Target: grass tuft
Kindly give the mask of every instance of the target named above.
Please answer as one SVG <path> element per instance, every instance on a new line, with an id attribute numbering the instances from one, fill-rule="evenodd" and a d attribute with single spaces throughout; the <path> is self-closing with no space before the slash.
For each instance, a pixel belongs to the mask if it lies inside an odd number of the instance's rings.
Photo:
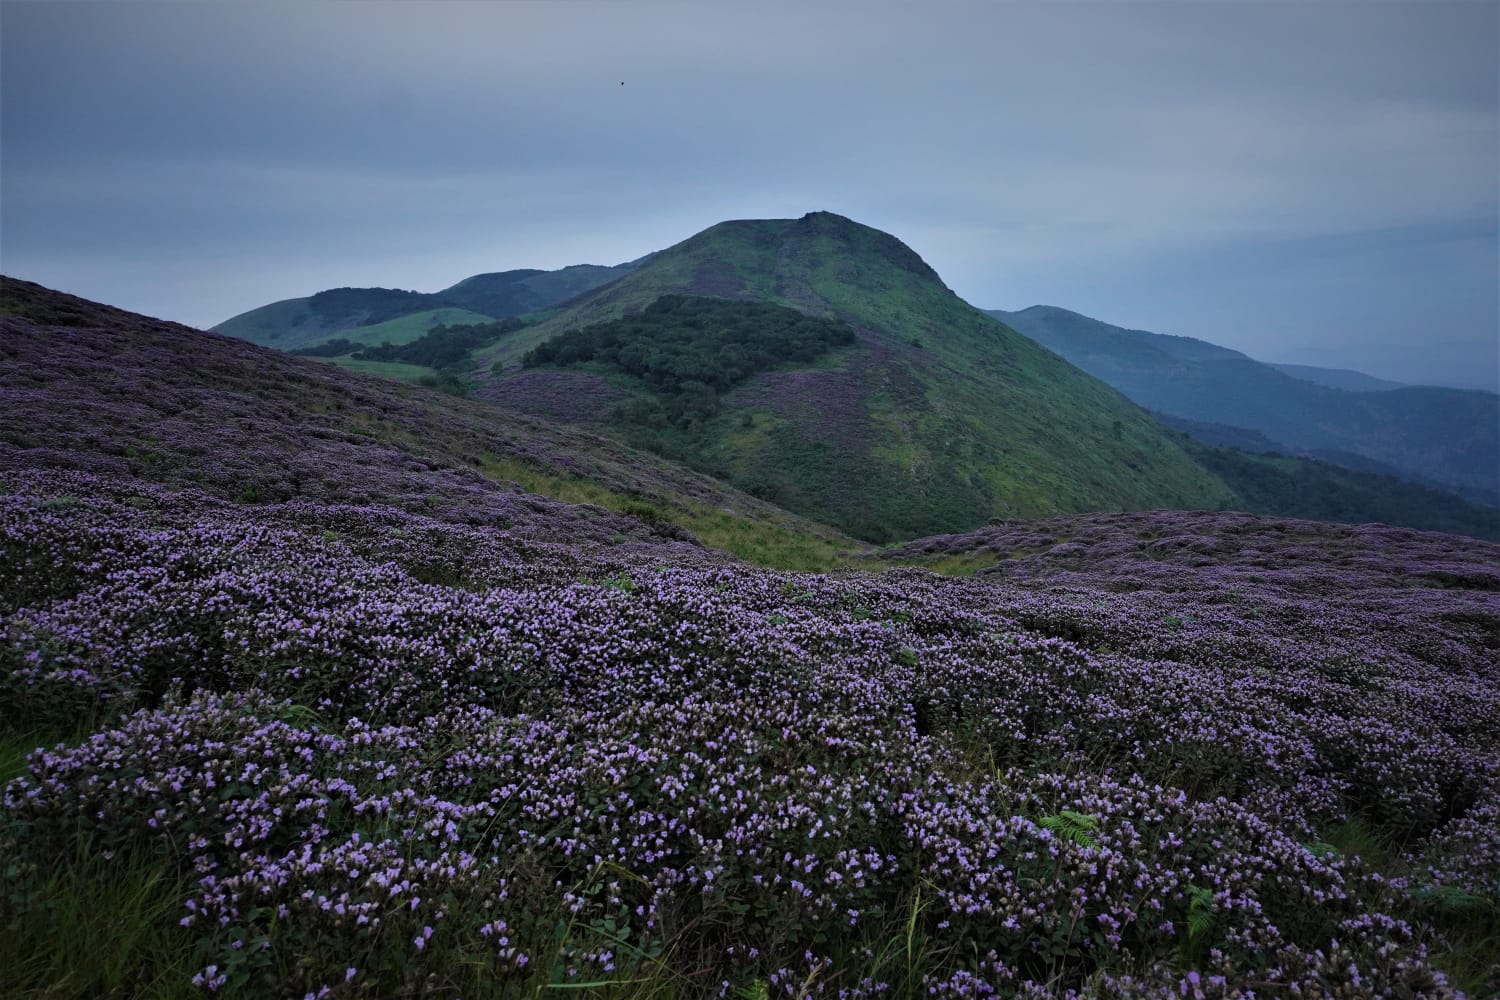
<path id="1" fill-rule="evenodd" d="M 199 997 L 191 981 L 197 966 L 191 932 L 178 925 L 191 880 L 175 873 L 163 858 L 107 859 L 80 842 L 76 856 L 46 873 L 30 872 L 18 861 L 8 861 L 0 875 L 0 997 L 56 1000 L 75 997 L 154 998 Z M 0 852 L 16 858 L 12 849 Z"/>

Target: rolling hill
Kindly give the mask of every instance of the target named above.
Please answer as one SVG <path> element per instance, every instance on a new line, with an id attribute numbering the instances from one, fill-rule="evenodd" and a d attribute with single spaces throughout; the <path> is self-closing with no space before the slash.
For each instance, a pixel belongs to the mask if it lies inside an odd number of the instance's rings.
<path id="1" fill-rule="evenodd" d="M 576 265 L 553 271 L 523 269 L 475 275 L 439 292 L 429 293 L 383 288 L 343 288 L 326 290 L 310 296 L 279 301 L 239 314 L 213 327 L 214 332 L 285 350 L 309 347 L 337 337 L 374 345 L 388 340 L 394 344 L 417 338 L 434 325 L 483 322 L 543 310 L 614 280 L 638 265 L 637 261 L 616 266 Z"/>
<path id="2" fill-rule="evenodd" d="M 1232 502 L 1232 491 L 1193 461 L 1171 435 L 1117 393 L 960 300 L 914 252 L 892 236 L 829 213 L 815 212 L 798 219 L 724 222 L 654 256 L 615 282 L 595 290 L 481 353 L 481 396 L 502 406 L 614 430 L 791 510 L 869 540 L 884 541 L 973 526 L 992 516 L 1165 507 L 1211 508 Z M 652 414 L 686 381 L 703 382 L 686 370 L 665 390 L 612 363 L 525 364 L 529 352 L 556 337 L 606 322 L 631 319 L 642 351 L 663 331 L 648 310 L 663 296 L 777 306 L 849 327 L 854 344 L 829 348 L 815 359 L 748 372 L 735 385 L 712 387 L 695 417 L 662 425 Z"/>
<path id="3" fill-rule="evenodd" d="M 1243 354 L 1200 341 L 1120 328 L 1055 307 L 1037 306 L 1017 312 L 990 311 L 997 317 L 1150 410 L 1186 420 L 1259 432 L 1289 454 L 1305 454 L 1346 465 L 1351 457 L 1379 463 L 1411 479 L 1443 487 L 1492 506 L 1500 504 L 1500 396 L 1482 391 L 1419 386 L 1395 386 L 1373 391 L 1350 391 L 1359 382 L 1341 379 L 1350 389 L 1334 388 L 1253 360 Z M 1318 369 L 1324 383 L 1340 376 Z"/>

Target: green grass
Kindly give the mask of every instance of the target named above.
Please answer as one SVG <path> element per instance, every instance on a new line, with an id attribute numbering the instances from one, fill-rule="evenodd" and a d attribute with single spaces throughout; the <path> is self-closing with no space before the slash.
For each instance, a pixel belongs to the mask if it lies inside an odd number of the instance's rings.
<path id="1" fill-rule="evenodd" d="M 1434 965 L 1448 974 L 1450 984 L 1472 997 L 1486 995 L 1486 982 L 1500 956 L 1500 908 L 1492 900 L 1449 888 L 1430 889 L 1418 887 L 1407 892 L 1404 902 L 1412 925 L 1433 928 L 1427 943 Z M 1420 876 L 1403 854 L 1400 845 L 1356 815 L 1322 832 L 1323 841 L 1309 846 L 1317 853 L 1359 859 L 1365 866 L 1387 878 Z"/>
<path id="2" fill-rule="evenodd" d="M 197 969 L 192 933 L 178 924 L 192 880 L 177 874 L 164 859 L 108 859 L 94 852 L 81 841 L 74 857 L 41 873 L 8 861 L 0 871 L 0 997 L 54 1000 L 77 997 L 150 998 L 200 997 L 190 981 Z M 0 837 L 0 856 L 14 856 Z"/>
<path id="3" fill-rule="evenodd" d="M 782 521 L 756 519 L 690 500 L 664 501 L 624 495 L 586 478 L 559 475 L 510 458 L 486 454 L 478 470 L 490 480 L 515 482 L 527 491 L 572 504 L 588 503 L 634 516 L 646 522 L 671 522 L 689 531 L 703 544 L 732 554 L 748 562 L 773 569 L 818 571 L 858 565 L 854 552 L 860 545 L 833 532 L 822 533 L 789 519 Z"/>
<path id="4" fill-rule="evenodd" d="M 1433 964 L 1447 974 L 1451 985 L 1473 998 L 1486 995 L 1491 971 L 1500 960 L 1500 908 L 1490 901 L 1469 897 L 1467 903 L 1437 900 L 1431 904 L 1429 918 L 1438 929 L 1443 938 L 1429 943 Z"/>
<path id="5" fill-rule="evenodd" d="M 314 359 L 328 362 L 348 370 L 400 381 L 414 382 L 425 376 L 437 377 L 436 371 L 430 367 L 397 362 L 385 362 L 360 360 L 346 356 L 329 359 Z"/>
<path id="6" fill-rule="evenodd" d="M 405 344 L 420 339 L 438 325 L 457 325 L 488 324 L 495 321 L 492 317 L 462 308 L 441 308 L 405 315 L 382 323 L 340 331 L 335 336 L 358 343 L 374 346 L 384 343 Z"/>
<path id="7" fill-rule="evenodd" d="M 1343 857 L 1358 857 L 1371 867 L 1392 874 L 1404 865 L 1398 848 L 1362 819 L 1355 815 L 1324 832 L 1324 845 Z"/>

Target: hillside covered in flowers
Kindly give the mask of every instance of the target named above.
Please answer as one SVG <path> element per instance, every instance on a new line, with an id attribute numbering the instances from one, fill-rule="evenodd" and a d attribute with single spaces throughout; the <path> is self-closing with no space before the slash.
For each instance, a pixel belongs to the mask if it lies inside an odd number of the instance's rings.
<path id="1" fill-rule="evenodd" d="M 578 433 L 420 393 L 7 281 L 0 340 L 0 833 L 0 990 L 5 996 L 438 997 L 1488 996 L 1500 991 L 1500 546 L 1456 536 L 1217 513 L 1090 515 L 1005 523 L 874 553 L 694 476 Z M 704 538 L 724 509 L 759 532 L 739 554 L 828 559 L 825 573 L 764 568 Z"/>

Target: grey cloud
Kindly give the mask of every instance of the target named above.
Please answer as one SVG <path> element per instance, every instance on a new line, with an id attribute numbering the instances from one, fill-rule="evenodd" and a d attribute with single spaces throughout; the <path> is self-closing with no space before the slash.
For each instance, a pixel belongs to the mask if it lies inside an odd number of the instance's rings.
<path id="1" fill-rule="evenodd" d="M 1494 4 L 1438 4 L 644 3 L 3 5 L 3 252 L 5 269 L 201 325 L 270 299 L 343 283 L 436 287 L 478 270 L 623 260 L 676 241 L 722 218 L 836 210 L 904 237 L 967 299 L 988 307 L 1051 301 L 1122 323 L 1144 315 L 1159 329 L 1266 344 L 1323 338 L 1357 354 L 1358 342 L 1335 330 L 1364 328 L 1371 302 L 1413 327 L 1429 299 L 1469 304 L 1446 315 L 1470 344 L 1494 337 L 1492 237 L 1438 253 L 1422 240 L 1382 244 L 1380 233 L 1494 226 L 1500 138 Z M 1273 291 L 1285 317 L 1274 333 L 1254 319 Z"/>

